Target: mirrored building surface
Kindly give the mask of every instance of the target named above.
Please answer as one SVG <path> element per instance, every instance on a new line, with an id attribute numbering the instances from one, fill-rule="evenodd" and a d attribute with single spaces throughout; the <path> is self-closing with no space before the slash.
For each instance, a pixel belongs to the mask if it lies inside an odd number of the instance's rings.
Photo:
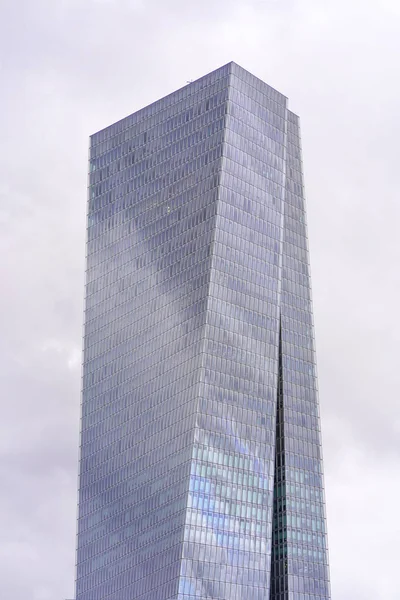
<path id="1" fill-rule="evenodd" d="M 76 600 L 330 600 L 318 399 L 299 121 L 288 109 L 287 98 L 232 62 L 90 137 L 90 150 L 86 290 Z"/>

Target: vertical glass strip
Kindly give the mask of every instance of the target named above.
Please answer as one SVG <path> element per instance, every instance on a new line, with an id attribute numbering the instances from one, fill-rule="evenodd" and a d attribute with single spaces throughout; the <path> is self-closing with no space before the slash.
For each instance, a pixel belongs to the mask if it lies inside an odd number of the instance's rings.
<path id="1" fill-rule="evenodd" d="M 280 324 L 279 341 L 278 377 L 277 395 L 275 453 L 274 493 L 273 504 L 273 527 L 272 536 L 271 569 L 270 600 L 286 600 L 288 596 L 287 539 L 285 463 L 284 409 L 283 384 L 282 353 L 282 341 L 281 326 Z"/>

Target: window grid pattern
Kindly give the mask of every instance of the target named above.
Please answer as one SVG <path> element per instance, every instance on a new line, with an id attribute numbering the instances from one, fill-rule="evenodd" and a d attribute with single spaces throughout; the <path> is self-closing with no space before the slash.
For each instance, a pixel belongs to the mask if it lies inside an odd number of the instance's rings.
<path id="1" fill-rule="evenodd" d="M 282 383 L 283 459 L 280 467 L 284 496 L 278 504 L 278 533 L 285 542 L 285 561 L 280 566 L 280 577 L 273 600 L 330 600 L 330 595 L 320 427 L 310 279 L 302 167 L 299 121 L 297 116 L 288 111 L 287 164 L 281 310 L 282 334 Z"/>
<path id="2" fill-rule="evenodd" d="M 90 149 L 84 351 L 76 600 L 301 600 L 330 600 L 329 590 L 318 404 L 298 118 L 287 110 L 287 98 L 239 67 L 233 62 L 92 136 Z"/>
<path id="3" fill-rule="evenodd" d="M 275 414 L 277 377 L 280 258 L 282 250 L 282 219 L 283 215 L 285 120 L 269 109 L 272 90 L 265 84 L 255 87 L 257 80 L 236 67 L 232 73 L 225 136 L 223 163 L 215 229 L 199 404 L 189 491 L 189 497 L 179 594 L 181 600 L 215 598 L 227 600 L 251 598 L 255 600 L 265 599 L 269 588 L 274 460 Z M 287 100 L 280 96 L 281 110 Z"/>
<path id="4" fill-rule="evenodd" d="M 128 120 L 124 128 L 120 123 L 92 139 L 90 158 L 86 298 L 77 569 L 77 600 L 168 599 L 177 594 L 190 471 L 210 273 L 212 234 L 215 228 L 217 189 L 221 167 L 223 134 L 228 84 L 226 68 L 203 79 L 196 93 L 190 88 L 158 103 L 158 111 L 148 107 Z"/>

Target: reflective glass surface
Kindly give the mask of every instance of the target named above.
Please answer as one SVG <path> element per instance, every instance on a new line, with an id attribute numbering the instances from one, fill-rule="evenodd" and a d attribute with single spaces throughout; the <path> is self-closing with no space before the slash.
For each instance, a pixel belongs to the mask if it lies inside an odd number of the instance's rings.
<path id="1" fill-rule="evenodd" d="M 329 593 L 318 404 L 298 118 L 288 111 L 285 97 L 232 62 L 197 81 L 92 136 L 90 148 L 86 288 L 76 600 L 262 600 L 329 600 Z"/>
<path id="2" fill-rule="evenodd" d="M 284 600 L 291 598 L 301 600 L 330 598 L 321 445 L 311 294 L 302 168 L 299 120 L 297 116 L 287 110 L 286 178 L 282 280 L 280 308 L 280 378 L 278 389 L 274 514 L 274 541 L 273 546 L 271 599 Z"/>

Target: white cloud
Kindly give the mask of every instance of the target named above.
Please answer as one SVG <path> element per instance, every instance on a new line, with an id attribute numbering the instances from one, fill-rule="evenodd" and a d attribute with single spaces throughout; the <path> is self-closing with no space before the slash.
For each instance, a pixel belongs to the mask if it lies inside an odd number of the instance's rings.
<path id="1" fill-rule="evenodd" d="M 0 350 L 3 369 L 1 380 L 2 408 L 0 466 L 5 494 L 0 498 L 1 555 L 7 557 L 0 567 L 0 597 L 15 600 L 73 597 L 76 483 L 79 417 L 87 142 L 89 134 L 232 59 L 287 95 L 292 109 L 301 115 L 323 423 L 333 598 L 341 600 L 397 600 L 398 520 L 394 509 L 398 495 L 399 424 L 398 312 L 400 284 L 398 230 L 400 215 L 397 174 L 400 90 L 397 74 L 400 47 L 398 2 L 293 0 L 285 2 L 238 0 L 111 2 L 44 0 L 2 1 L 2 71 L 0 163 L 0 248 L 2 253 L 0 311 L 3 316 Z M 373 565 L 373 574 L 365 578 L 365 565 Z M 51 529 L 42 516 L 51 515 Z"/>
<path id="2" fill-rule="evenodd" d="M 80 369 L 82 361 L 82 354 L 80 349 L 79 348 L 75 348 L 70 352 L 68 362 L 68 367 L 71 371 L 72 370 Z"/>

